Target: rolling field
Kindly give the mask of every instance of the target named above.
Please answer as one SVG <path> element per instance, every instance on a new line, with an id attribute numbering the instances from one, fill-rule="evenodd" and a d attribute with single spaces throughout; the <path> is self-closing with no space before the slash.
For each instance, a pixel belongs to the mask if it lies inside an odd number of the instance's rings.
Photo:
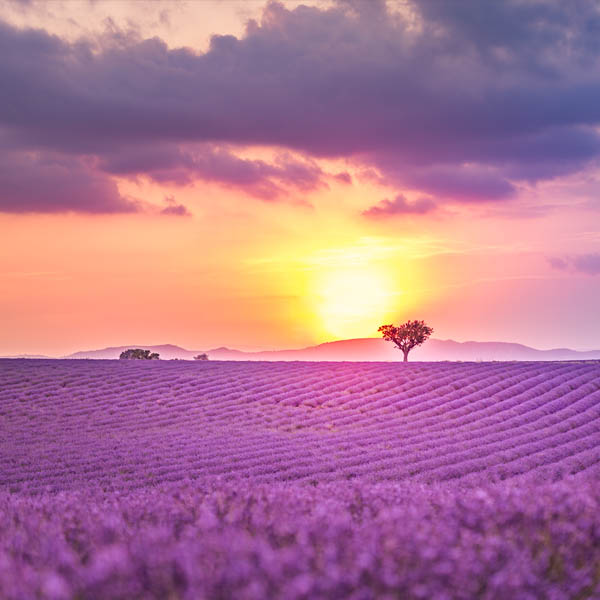
<path id="1" fill-rule="evenodd" d="M 572 599 L 600 598 L 600 363 L 251 363 L 241 362 L 0 360 L 0 587 L 1 598 L 400 598 Z"/>

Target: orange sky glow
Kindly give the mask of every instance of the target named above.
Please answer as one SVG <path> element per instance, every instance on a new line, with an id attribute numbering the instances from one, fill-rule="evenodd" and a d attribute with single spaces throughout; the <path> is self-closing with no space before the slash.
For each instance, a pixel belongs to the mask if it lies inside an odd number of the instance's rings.
<path id="1" fill-rule="evenodd" d="M 573 172 L 534 182 L 508 178 L 516 191 L 506 202 L 482 202 L 424 191 L 416 178 L 399 185 L 384 160 L 371 160 L 363 149 L 343 157 L 337 152 L 311 152 L 273 142 L 246 143 L 225 140 L 223 147 L 240 159 L 278 166 L 303 163 L 320 172 L 319 181 L 310 188 L 277 183 L 283 189 L 270 198 L 262 188 L 254 191 L 205 176 L 182 182 L 147 175 L 110 172 L 119 195 L 142 209 L 114 214 L 83 213 L 72 209 L 53 212 L 0 210 L 0 356 L 26 353 L 58 356 L 79 350 L 119 345 L 172 343 L 204 351 L 221 345 L 241 349 L 295 348 L 338 339 L 376 336 L 380 324 L 423 318 L 441 339 L 521 342 L 541 349 L 564 346 L 580 349 L 600 348 L 600 320 L 596 317 L 600 275 L 560 266 L 580 256 L 595 256 L 600 246 L 598 207 L 593 201 L 598 185 L 598 170 L 593 162 Z M 192 46 L 199 54 L 208 50 L 212 32 L 243 37 L 248 19 L 262 19 L 265 2 L 150 2 L 151 10 L 142 12 L 136 3 L 34 3 L 28 8 L 7 3 L 6 23 L 20 31 L 27 26 L 42 28 L 66 41 L 103 36 L 107 28 L 128 30 L 134 27 L 140 39 L 157 36 L 170 48 Z M 400 194 L 409 209 L 381 219 L 372 207 L 384 207 Z M 87 150 L 81 153 L 82 164 L 95 169 L 102 159 Z M 304 2 L 316 10 L 328 11 L 335 3 Z M 282 4 L 291 20 L 300 1 Z M 186 215 L 166 214 L 168 206 L 185 206 Z M 61 6 L 72 18 L 61 18 Z"/>

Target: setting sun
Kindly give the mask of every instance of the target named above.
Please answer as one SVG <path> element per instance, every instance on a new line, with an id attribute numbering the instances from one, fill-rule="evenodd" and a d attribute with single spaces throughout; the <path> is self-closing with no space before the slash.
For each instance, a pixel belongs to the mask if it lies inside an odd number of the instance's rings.
<path id="1" fill-rule="evenodd" d="M 315 292 L 316 312 L 321 322 L 321 326 L 327 333 L 336 337 L 346 338 L 365 337 L 376 335 L 377 328 L 394 307 L 394 293 L 390 288 L 389 283 L 384 274 L 367 267 L 356 269 L 345 269 L 323 274 L 317 282 Z"/>

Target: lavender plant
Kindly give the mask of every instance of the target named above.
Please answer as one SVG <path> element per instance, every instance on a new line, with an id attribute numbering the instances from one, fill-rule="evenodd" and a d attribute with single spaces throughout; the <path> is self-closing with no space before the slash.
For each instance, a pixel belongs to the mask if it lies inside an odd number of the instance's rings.
<path id="1" fill-rule="evenodd" d="M 248 363 L 208 361 L 200 372 L 186 361 L 48 361 L 0 360 L 0 598 L 45 598 L 349 598 L 580 599 L 600 597 L 600 369 L 597 363 Z"/>

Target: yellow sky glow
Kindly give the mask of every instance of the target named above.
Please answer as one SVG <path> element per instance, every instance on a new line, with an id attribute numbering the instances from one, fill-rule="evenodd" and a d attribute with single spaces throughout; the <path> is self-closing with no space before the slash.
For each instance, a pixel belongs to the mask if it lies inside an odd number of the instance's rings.
<path id="1" fill-rule="evenodd" d="M 312 295 L 314 310 L 323 331 L 336 338 L 370 337 L 376 334 L 378 325 L 395 311 L 398 294 L 392 290 L 390 279 L 382 272 L 365 267 L 319 272 L 315 280 L 315 288 Z"/>

